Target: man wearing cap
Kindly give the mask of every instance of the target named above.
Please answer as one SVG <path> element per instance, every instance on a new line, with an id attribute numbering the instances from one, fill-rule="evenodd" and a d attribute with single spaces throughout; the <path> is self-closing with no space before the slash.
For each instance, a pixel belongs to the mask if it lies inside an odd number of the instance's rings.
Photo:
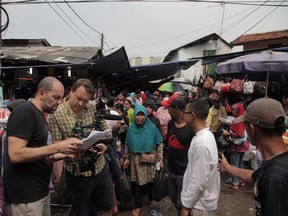
<path id="1" fill-rule="evenodd" d="M 214 92 L 209 96 L 211 99 L 213 103 L 213 105 L 209 110 L 209 112 L 206 121 L 207 124 L 210 128 L 211 132 L 215 133 L 219 131 L 221 128 L 222 124 L 219 118 L 223 118 L 225 119 L 227 118 L 227 114 L 224 106 L 221 106 L 221 97 L 218 93 Z"/>
<path id="2" fill-rule="evenodd" d="M 248 106 L 244 115 L 236 119 L 235 122 L 239 122 L 244 121 L 246 126 L 246 130 L 251 143 L 253 145 L 260 151 L 263 157 L 263 161 L 261 167 L 254 171 L 246 169 L 242 169 L 231 166 L 227 161 L 223 154 L 219 160 L 218 169 L 222 172 L 227 172 L 246 182 L 255 181 L 254 194 L 254 198 L 256 202 L 256 215 L 264 216 L 271 215 L 283 216 L 287 215 L 288 209 L 288 155 L 287 148 L 282 138 L 282 134 L 286 130 L 284 109 L 280 102 L 273 99 L 265 98 L 261 98 L 254 101 Z"/>
<path id="3" fill-rule="evenodd" d="M 183 114 L 186 104 L 185 99 L 179 95 L 180 94 L 175 93 L 167 100 L 161 102 L 163 106 L 167 106 L 172 119 L 168 124 L 167 140 L 168 146 L 168 167 L 169 189 L 169 195 L 177 210 L 179 216 L 182 208 L 180 197 L 182 188 L 183 181 L 183 177 L 187 166 L 188 160 L 188 152 L 190 145 L 192 139 L 194 135 L 191 128 L 187 125 Z"/>

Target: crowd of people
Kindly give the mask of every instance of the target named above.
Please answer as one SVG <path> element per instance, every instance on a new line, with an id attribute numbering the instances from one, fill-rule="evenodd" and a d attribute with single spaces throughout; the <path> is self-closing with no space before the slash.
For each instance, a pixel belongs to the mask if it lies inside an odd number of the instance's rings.
<path id="1" fill-rule="evenodd" d="M 81 216 L 110 216 L 117 213 L 117 197 L 119 202 L 123 201 L 117 196 L 125 190 L 123 183 L 123 172 L 127 168 L 134 195 L 134 205 L 131 215 L 139 216 L 143 207 L 143 197 L 148 195 L 150 215 L 157 216 L 157 211 L 155 197 L 153 193 L 153 183 L 157 170 L 164 169 L 167 174 L 169 195 L 179 216 L 215 216 L 220 192 L 220 172 L 228 172 L 232 176 L 227 181 L 229 188 L 236 192 L 248 182 L 255 182 L 256 215 L 285 215 L 288 211 L 288 157 L 287 148 L 281 136 L 286 131 L 287 105 L 274 99 L 261 98 L 250 101 L 233 100 L 232 104 L 217 91 L 212 91 L 206 97 L 194 94 L 189 96 L 184 92 L 169 93 L 156 91 L 151 94 L 145 93 L 139 89 L 134 92 L 121 91 L 117 96 L 106 95 L 95 98 L 96 89 L 90 80 L 82 78 L 75 81 L 68 95 L 64 98 L 64 86 L 56 78 L 46 77 L 38 83 L 34 101 L 17 100 L 11 104 L 13 108 L 8 121 L 4 144 L 5 153 L 3 157 L 4 171 L 3 177 L 5 205 L 1 209 L 4 215 L 51 215 L 49 187 L 54 184 L 51 174 L 57 161 L 61 161 L 57 175 L 64 176 L 72 202 L 70 215 Z M 255 171 L 244 168 L 243 160 L 244 154 L 249 150 L 250 144 L 254 145 L 264 158 L 261 167 Z M 105 138 L 87 147 L 83 147 L 83 139 L 87 138 L 92 130 L 106 131 Z M 221 140 L 227 143 L 223 148 Z"/>

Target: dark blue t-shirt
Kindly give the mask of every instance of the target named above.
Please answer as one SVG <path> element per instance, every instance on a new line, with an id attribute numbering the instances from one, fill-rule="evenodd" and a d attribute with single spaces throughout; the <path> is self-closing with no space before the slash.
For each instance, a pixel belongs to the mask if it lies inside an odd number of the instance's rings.
<path id="1" fill-rule="evenodd" d="M 256 203 L 256 216 L 288 216 L 288 152 L 286 152 L 266 161 L 263 161 L 261 167 L 255 171 L 252 175 L 253 180 L 256 182 L 254 188 L 254 196 Z"/>

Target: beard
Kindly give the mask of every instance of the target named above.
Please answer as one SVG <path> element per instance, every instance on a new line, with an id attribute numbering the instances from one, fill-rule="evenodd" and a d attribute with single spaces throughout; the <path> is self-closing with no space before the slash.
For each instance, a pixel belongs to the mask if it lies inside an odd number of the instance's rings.
<path id="1" fill-rule="evenodd" d="M 44 99 L 43 104 L 43 109 L 45 113 L 52 114 L 56 111 L 57 107 L 58 106 L 53 106 L 49 104 L 51 103 L 48 103 L 46 99 Z"/>

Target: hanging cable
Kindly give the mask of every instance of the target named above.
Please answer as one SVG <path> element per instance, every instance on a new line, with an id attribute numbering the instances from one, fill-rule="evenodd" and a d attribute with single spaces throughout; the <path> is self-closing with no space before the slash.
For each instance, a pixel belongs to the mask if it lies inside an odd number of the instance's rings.
<path id="1" fill-rule="evenodd" d="M 242 35 L 244 35 L 260 23 L 268 16 L 271 14 L 285 2 L 287 0 L 283 0 L 282 2 L 271 11 L 267 14 L 255 24 L 243 33 Z"/>
<path id="2" fill-rule="evenodd" d="M 66 23 L 68 22 L 55 10 L 47 0 L 45 0 L 45 1 L 57 15 L 62 19 L 65 23 L 78 37 L 88 46 L 90 45 L 75 31 L 69 24 L 70 23 Z"/>
<path id="3" fill-rule="evenodd" d="M 1 32 L 4 32 L 8 27 L 10 22 L 8 13 L 7 12 L 2 6 L 0 6 L 0 10 L 1 10 L 5 13 L 6 17 L 6 19 L 7 19 L 5 24 L 1 25 Z"/>
<path id="4" fill-rule="evenodd" d="M 78 18 L 89 28 L 100 35 L 101 37 L 102 33 L 98 31 L 87 23 L 86 21 L 82 19 L 78 13 L 72 8 L 68 2 L 69 1 L 64 0 L 64 1 L 67 5 Z M 105 36 L 106 40 L 107 39 L 113 44 L 111 45 L 115 46 L 113 42 L 110 41 L 112 40 L 110 40 Z M 105 44 L 107 45 L 109 50 L 111 51 L 111 50 L 107 43 Z"/>
<path id="5" fill-rule="evenodd" d="M 78 27 L 75 23 L 59 5 L 60 4 L 56 3 L 57 2 L 53 0 L 53 1 L 56 5 L 62 12 L 69 20 L 79 31 L 83 34 L 94 44 L 96 43 L 84 32 Z"/>
<path id="6" fill-rule="evenodd" d="M 102 33 L 98 31 L 86 23 L 78 14 L 69 4 L 66 0 L 63 1 L 67 4 L 67 5 L 74 13 L 84 24 L 92 30 L 101 35 Z"/>

